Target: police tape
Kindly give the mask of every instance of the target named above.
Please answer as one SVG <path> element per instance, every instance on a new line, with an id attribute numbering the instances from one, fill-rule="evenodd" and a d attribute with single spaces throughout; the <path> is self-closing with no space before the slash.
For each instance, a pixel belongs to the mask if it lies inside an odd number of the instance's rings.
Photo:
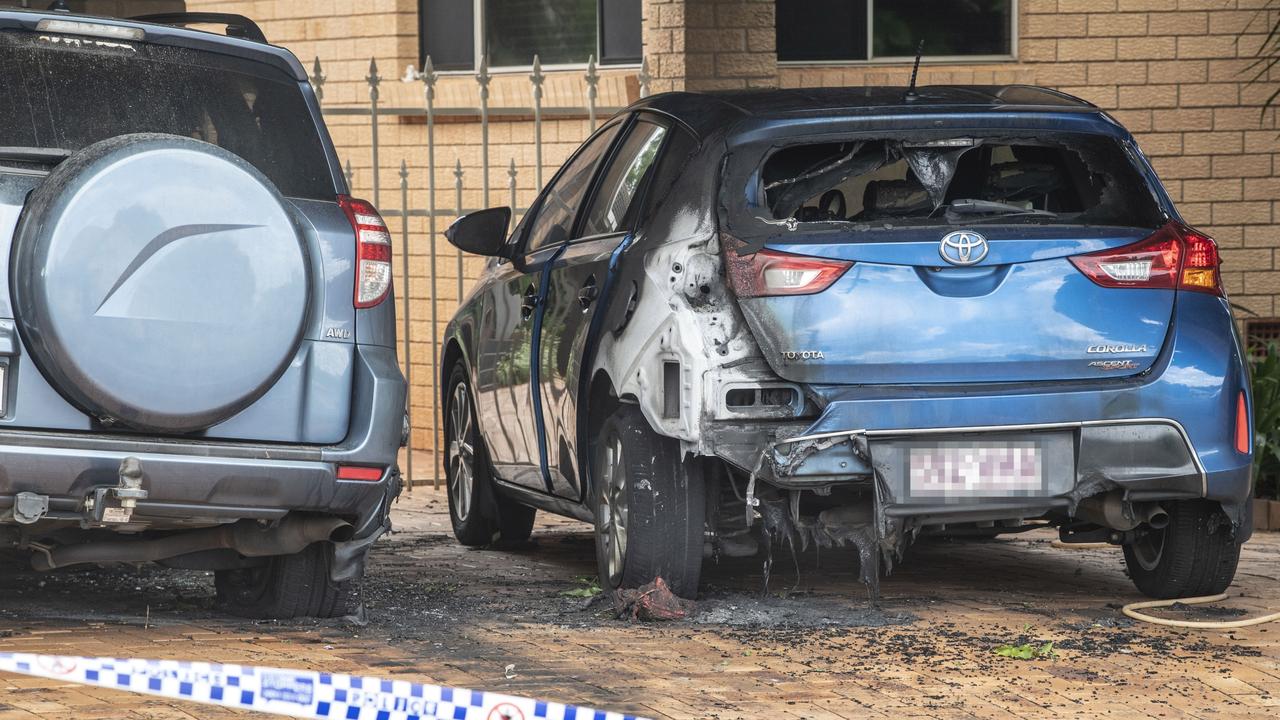
<path id="1" fill-rule="evenodd" d="M 240 665 L 160 660 L 94 658 L 0 652 L 0 671 L 10 672 L 112 689 L 299 718 L 373 720 L 643 720 L 634 716 L 493 693 L 341 674 Z"/>

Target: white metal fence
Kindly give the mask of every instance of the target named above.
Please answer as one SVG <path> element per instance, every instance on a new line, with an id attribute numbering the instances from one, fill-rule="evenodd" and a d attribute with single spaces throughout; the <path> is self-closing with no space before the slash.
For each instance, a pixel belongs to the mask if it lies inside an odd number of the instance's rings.
<path id="1" fill-rule="evenodd" d="M 534 175 L 530 189 L 540 190 L 543 180 L 543 120 L 586 116 L 593 131 L 599 118 L 606 118 L 622 108 L 597 104 L 600 75 L 593 57 L 589 59 L 582 77 L 585 105 L 544 105 L 544 85 L 548 78 L 535 54 L 528 77 L 529 105 L 490 107 L 490 84 L 493 79 L 485 60 L 474 74 L 475 106 L 436 106 L 436 89 L 442 78 L 428 56 L 421 69 L 409 66 L 401 82 L 421 82 L 424 102 L 418 107 L 383 107 L 379 101 L 382 78 L 375 58 L 370 61 L 367 77 L 368 103 L 358 105 L 326 106 L 323 101 L 326 76 L 319 57 L 314 60 L 310 79 L 326 117 L 353 116 L 368 117 L 372 201 L 387 219 L 401 218 L 401 274 L 395 280 L 400 286 L 403 301 L 400 339 L 405 375 L 412 390 L 411 332 L 410 218 L 426 218 L 428 266 L 430 289 L 430 326 L 434 336 L 443 312 L 452 312 L 453 306 L 442 308 L 439 296 L 440 269 L 437 252 L 446 223 L 437 222 L 440 217 L 446 220 L 492 205 L 490 176 L 491 172 L 490 123 L 493 118 L 532 118 L 534 133 Z M 478 118 L 481 154 L 480 173 L 481 207 L 464 207 L 464 190 L 469 179 L 460 159 L 454 161 L 453 188 L 437 188 L 437 160 L 448 147 L 436 147 L 436 122 L 439 118 Z M 399 207 L 381 202 L 380 170 L 382 163 L 379 127 L 384 118 L 425 117 L 425 140 L 422 147 L 395 146 L 404 155 L 399 163 Z M 410 204 L 410 190 L 418 178 L 411 175 L 407 154 L 414 152 L 425 153 L 425 205 Z M 509 205 L 518 218 L 526 209 L 517 207 L 517 193 L 521 179 L 513 156 L 505 165 L 508 195 L 495 203 Z M 440 416 L 437 391 L 431 405 L 437 409 L 427 423 L 416 426 L 409 400 L 410 426 L 430 428 L 433 449 L 440 449 Z M 431 337 L 431 386 L 439 377 L 440 338 Z M 461 299 L 464 291 L 463 257 L 458 253 L 452 274 L 456 282 L 455 297 Z M 648 95 L 650 78 L 646 65 L 642 64 L 636 77 L 640 98 Z M 411 431 L 404 476 L 413 483 L 413 435 Z M 440 484 L 440 465 L 437 461 L 431 475 L 434 486 Z M 349 157 L 346 164 L 348 186 L 354 184 Z M 442 203 L 438 191 L 453 192 Z"/>

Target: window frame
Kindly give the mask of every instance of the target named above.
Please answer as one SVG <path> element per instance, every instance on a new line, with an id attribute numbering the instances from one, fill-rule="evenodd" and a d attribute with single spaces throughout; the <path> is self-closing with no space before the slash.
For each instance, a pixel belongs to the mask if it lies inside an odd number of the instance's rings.
<path id="1" fill-rule="evenodd" d="M 530 250 L 528 246 L 531 232 L 542 211 L 544 202 L 550 191 L 562 177 L 565 171 L 588 147 L 597 138 L 611 128 L 617 127 L 617 131 L 594 168 L 583 196 L 582 206 L 574 214 L 569 226 L 567 244 L 573 242 L 585 212 L 593 197 L 601 177 L 602 169 L 610 163 L 619 145 L 620 139 L 624 137 L 635 115 L 632 113 L 624 117 L 610 120 L 602 125 L 576 148 L 539 192 L 537 197 L 521 219 L 508 243 L 516 248 L 513 257 L 524 258 L 556 246 L 549 245 Z"/>
<path id="2" fill-rule="evenodd" d="M 574 225 L 568 245 L 610 236 L 633 234 L 641 222 L 653 176 L 660 161 L 664 158 L 673 133 L 676 129 L 675 124 L 666 116 L 641 110 L 630 114 L 597 172 Z M 585 222 L 601 191 L 603 182 L 635 128 L 641 121 L 663 129 L 663 134 L 653 160 L 640 183 L 628 206 L 628 213 L 631 217 L 630 223 L 611 232 L 583 235 Z M 633 214 L 631 207 L 637 208 Z"/>
<path id="3" fill-rule="evenodd" d="M 485 44 L 484 0 L 471 0 L 473 9 L 472 21 L 473 41 L 473 52 L 472 67 L 468 69 L 439 70 L 437 74 L 444 76 L 475 75 L 487 55 Z M 597 68 L 620 69 L 636 69 L 641 67 L 642 61 L 607 63 L 602 60 L 603 18 L 601 11 L 603 0 L 595 0 L 597 5 L 595 49 L 593 54 Z M 541 63 L 541 69 L 545 72 L 575 70 L 585 70 L 588 66 L 588 62 L 585 58 L 583 62 L 567 63 Z M 421 26 L 426 0 L 418 0 L 419 67 L 429 53 L 422 35 Z M 533 67 L 531 57 L 530 63 L 522 65 L 504 65 L 487 67 L 490 72 L 503 73 L 530 72 Z M 641 47 L 643 52 L 643 19 L 642 24 L 637 30 L 641 35 L 642 41 Z"/>
<path id="4" fill-rule="evenodd" d="M 868 57 L 864 59 L 826 60 L 777 60 L 778 67 L 845 67 L 915 63 L 915 56 L 875 56 L 874 51 L 874 12 L 876 0 L 866 0 L 866 44 Z M 1019 43 L 1019 16 L 1020 4 L 1019 0 L 1010 0 L 1010 52 L 1006 54 L 984 55 L 961 55 L 935 56 L 925 55 L 921 57 L 921 65 L 934 64 L 957 64 L 1014 62 L 1018 61 Z"/>

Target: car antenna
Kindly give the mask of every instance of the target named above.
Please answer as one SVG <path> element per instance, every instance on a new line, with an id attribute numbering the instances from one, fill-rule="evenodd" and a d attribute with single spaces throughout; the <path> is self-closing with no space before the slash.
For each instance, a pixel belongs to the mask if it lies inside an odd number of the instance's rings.
<path id="1" fill-rule="evenodd" d="M 918 97 L 918 95 L 915 90 L 917 81 L 918 72 L 922 56 L 924 44 L 923 38 L 918 44 L 917 53 L 915 58 L 908 88 L 904 94 L 903 99 L 908 102 L 912 101 Z"/>

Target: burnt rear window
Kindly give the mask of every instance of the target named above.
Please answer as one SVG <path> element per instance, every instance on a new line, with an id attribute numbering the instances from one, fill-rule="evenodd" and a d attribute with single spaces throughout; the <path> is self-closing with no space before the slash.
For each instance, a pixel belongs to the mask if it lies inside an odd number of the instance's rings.
<path id="1" fill-rule="evenodd" d="M 1121 145 L 1107 137 L 1081 135 L 1054 139 L 1028 138 L 944 138 L 915 143 L 888 139 L 865 139 L 793 146 L 776 151 L 765 162 L 761 175 L 765 202 L 773 220 L 909 225 L 1000 223 L 1053 223 L 1153 227 L 1161 223 L 1161 214 L 1148 187 Z"/>
<path id="2" fill-rule="evenodd" d="M 0 146 L 74 151 L 98 141 L 123 134 L 146 132 L 175 134 L 211 142 L 238 155 L 262 171 L 287 196 L 331 200 L 335 190 L 323 146 L 297 82 L 266 64 L 189 49 L 18 32 L 0 33 Z"/>

